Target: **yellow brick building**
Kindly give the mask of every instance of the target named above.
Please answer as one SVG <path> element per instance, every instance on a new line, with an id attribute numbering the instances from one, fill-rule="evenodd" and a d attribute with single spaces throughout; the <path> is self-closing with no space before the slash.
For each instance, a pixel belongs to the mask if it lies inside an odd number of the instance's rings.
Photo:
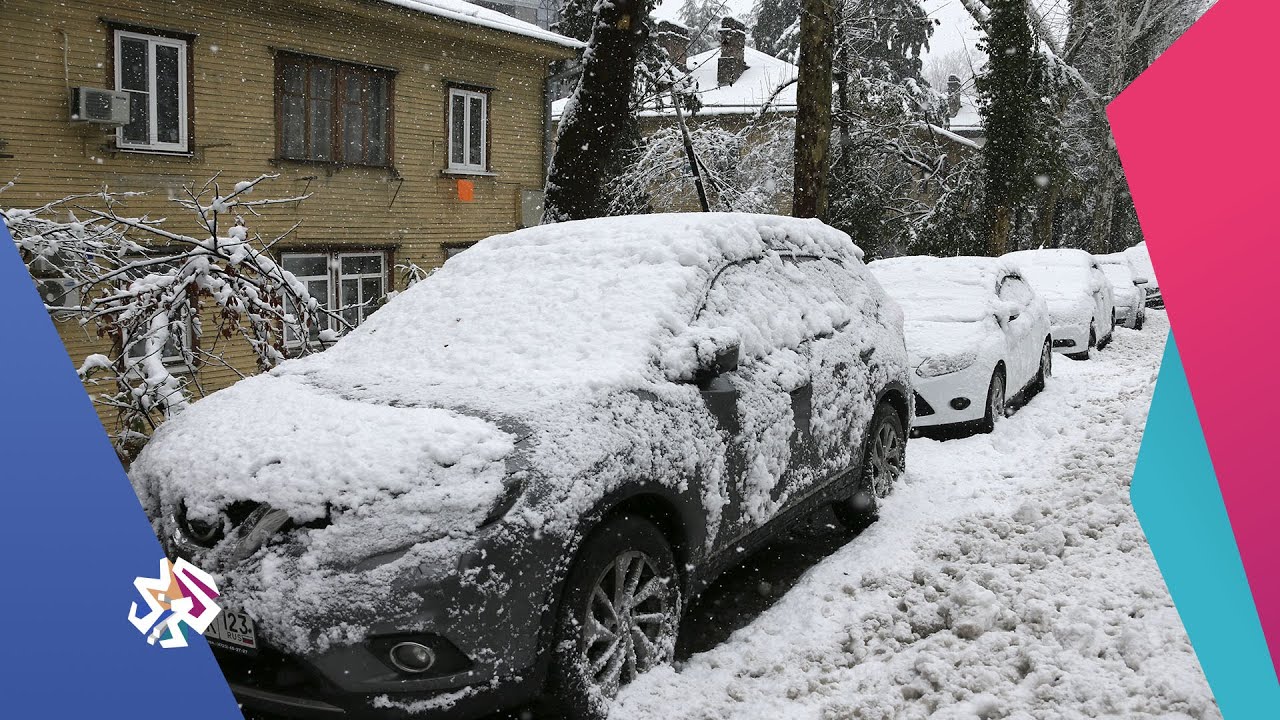
<path id="1" fill-rule="evenodd" d="M 274 207 L 249 220 L 250 230 L 269 238 L 300 222 L 297 232 L 271 251 L 334 308 L 402 286 L 396 264 L 436 267 L 452 251 L 490 235 L 520 227 L 544 182 L 544 86 L 550 62 L 574 56 L 579 43 L 460 0 L 294 0 L 285 4 L 252 0 L 62 0 L 0 0 L 7 41 L 0 49 L 0 72 L 8 101 L 0 124 L 0 183 L 17 180 L 0 198 L 6 208 L 33 208 L 69 195 L 103 188 L 149 193 L 129 201 L 128 214 L 167 217 L 170 230 L 194 233 L 199 227 L 168 198 L 219 173 L 226 186 L 267 173 L 280 175 L 259 187 L 254 197 L 311 196 L 301 203 Z M 127 94 L 128 122 L 122 127 L 72 120 L 74 88 L 110 89 Z M 110 348 L 72 322 L 59 326 L 73 361 Z M 236 373 L 207 368 L 199 379 L 206 389 L 229 385 Z M 253 370 L 248 349 L 230 353 L 242 370 Z"/>

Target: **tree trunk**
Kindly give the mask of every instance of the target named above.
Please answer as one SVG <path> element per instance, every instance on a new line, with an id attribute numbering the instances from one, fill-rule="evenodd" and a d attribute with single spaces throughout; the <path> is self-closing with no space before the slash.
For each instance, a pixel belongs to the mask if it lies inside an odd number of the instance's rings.
<path id="1" fill-rule="evenodd" d="M 1056 247 L 1054 240 L 1053 227 L 1058 199 L 1060 191 L 1060 184 L 1055 180 L 1050 186 L 1047 191 L 1044 203 L 1040 208 L 1037 216 L 1034 237 L 1034 242 L 1037 247 Z"/>
<path id="2" fill-rule="evenodd" d="M 1012 224 L 1012 210 L 1007 206 L 998 206 L 995 210 L 996 219 L 989 253 L 991 257 L 998 257 L 1007 253 Z"/>
<path id="3" fill-rule="evenodd" d="M 801 17 L 794 174 L 793 215 L 797 217 L 814 217 L 825 219 L 827 215 L 829 190 L 828 183 L 830 138 L 832 126 L 831 112 L 835 11 L 833 0 L 803 0 Z"/>
<path id="4" fill-rule="evenodd" d="M 614 0 L 597 5 L 598 12 L 576 90 L 566 106 L 558 130 L 556 150 L 548 175 L 546 191 L 544 223 L 604 216 L 609 206 L 609 175 L 630 134 L 631 115 L 630 100 L 640 53 L 647 36 L 651 0 Z"/>

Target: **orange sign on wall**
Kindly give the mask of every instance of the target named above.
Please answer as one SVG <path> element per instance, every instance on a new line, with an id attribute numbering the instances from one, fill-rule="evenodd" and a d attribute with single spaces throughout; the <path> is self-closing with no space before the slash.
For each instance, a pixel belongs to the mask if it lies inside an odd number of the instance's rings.
<path id="1" fill-rule="evenodd" d="M 458 199 L 463 202 L 472 202 L 474 199 L 474 181 L 459 179 L 457 182 L 457 189 Z"/>

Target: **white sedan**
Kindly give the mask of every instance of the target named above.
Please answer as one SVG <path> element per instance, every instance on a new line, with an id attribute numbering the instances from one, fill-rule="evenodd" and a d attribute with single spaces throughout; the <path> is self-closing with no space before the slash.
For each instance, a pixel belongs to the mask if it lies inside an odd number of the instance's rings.
<path id="1" fill-rule="evenodd" d="M 900 304 L 905 314 L 904 332 L 914 391 L 916 427 L 972 425 L 985 432 L 992 430 L 996 421 L 1006 414 L 1007 397 L 1028 397 L 1043 387 L 1053 367 L 1049 319 L 1046 304 L 1012 265 L 998 258 L 964 257 L 903 257 L 873 262 L 868 266 L 889 295 Z"/>
<path id="2" fill-rule="evenodd" d="M 1129 263 L 1122 252 L 1109 255 L 1096 256 L 1103 272 L 1112 285 L 1117 325 L 1140 331 L 1145 323 L 1146 291 L 1137 281 Z"/>
<path id="3" fill-rule="evenodd" d="M 1087 360 L 1093 348 L 1102 349 L 1110 342 L 1115 321 L 1114 299 L 1111 286 L 1094 257 L 1085 251 L 1076 249 L 1037 249 L 1010 253 L 1003 256 L 1022 272 L 1023 276 L 1048 305 L 1052 327 L 1053 349 L 1074 359 Z"/>

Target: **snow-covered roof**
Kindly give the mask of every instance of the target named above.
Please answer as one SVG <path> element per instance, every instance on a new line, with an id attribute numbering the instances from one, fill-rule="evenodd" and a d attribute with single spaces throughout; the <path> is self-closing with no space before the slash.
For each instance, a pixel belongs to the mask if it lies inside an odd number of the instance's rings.
<path id="1" fill-rule="evenodd" d="M 720 59 L 720 47 L 692 56 L 688 59 L 689 75 L 696 88 L 696 92 L 703 106 L 698 114 L 743 114 L 757 112 L 783 83 L 791 83 L 779 92 L 770 105 L 773 109 L 781 111 L 794 111 L 796 107 L 796 82 L 798 68 L 793 64 L 751 48 L 744 48 L 744 60 L 747 68 L 732 85 L 719 86 L 716 70 Z M 641 116 L 662 116 L 675 114 L 669 106 L 642 111 Z"/>
<path id="2" fill-rule="evenodd" d="M 533 24 L 520 20 L 497 11 L 478 6 L 463 0 L 380 0 L 389 4 L 451 20 L 514 34 L 537 40 L 575 49 L 585 47 L 582 42 L 539 27 Z"/>
<path id="3" fill-rule="evenodd" d="M 984 131 L 984 124 L 980 111 L 974 99 L 966 95 L 962 95 L 960 99 L 960 108 L 956 115 L 950 119 L 950 130 L 954 132 L 975 131 Z"/>
<path id="4" fill-rule="evenodd" d="M 751 48 L 744 48 L 744 58 L 747 68 L 733 84 L 724 86 L 718 85 L 717 72 L 720 48 L 689 57 L 687 65 L 690 69 L 688 77 L 703 105 L 698 115 L 748 114 L 757 112 L 772 97 L 771 108 L 777 111 L 795 112 L 798 66 Z M 651 106 L 638 114 L 642 117 L 660 117 L 675 116 L 668 97 L 663 99 L 661 106 Z M 553 103 L 552 118 L 557 121 L 568 101 L 567 97 Z M 777 87 L 790 83 L 774 96 Z"/>

